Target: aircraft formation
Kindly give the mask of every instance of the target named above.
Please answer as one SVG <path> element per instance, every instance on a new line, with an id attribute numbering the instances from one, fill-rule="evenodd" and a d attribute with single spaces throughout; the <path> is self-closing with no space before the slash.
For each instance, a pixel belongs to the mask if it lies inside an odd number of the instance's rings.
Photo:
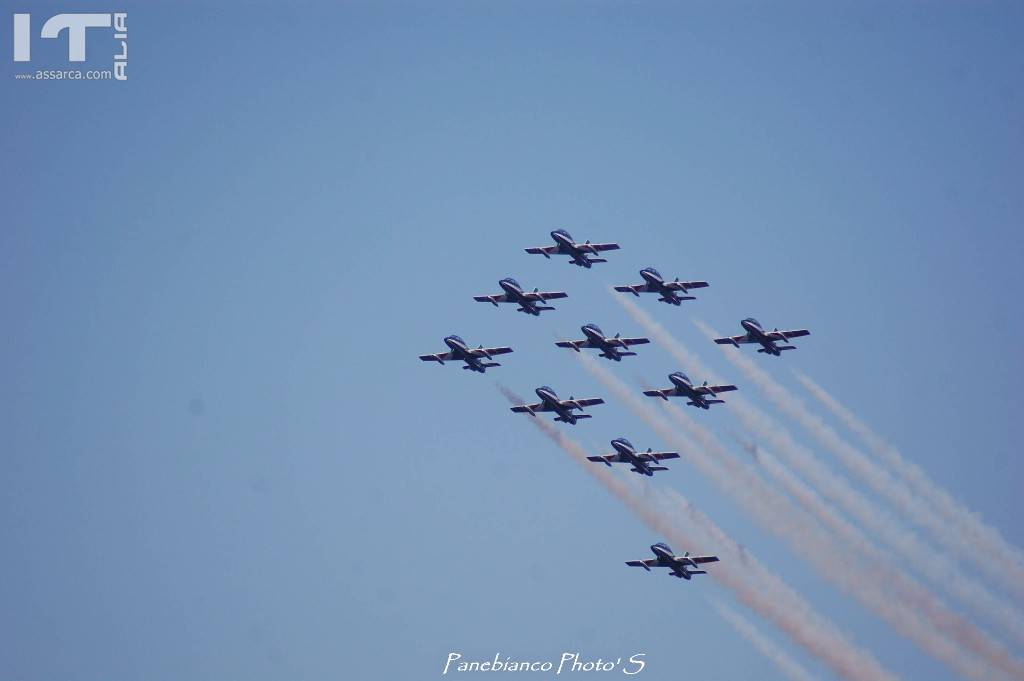
<path id="1" fill-rule="evenodd" d="M 535 389 L 539 402 L 512 406 L 511 411 L 537 417 L 542 413 L 554 413 L 554 421 L 574 425 L 580 420 L 593 418 L 584 408 L 605 403 L 601 397 L 561 399 L 551 387 L 545 385 Z M 707 381 L 697 384 L 680 370 L 668 374 L 669 387 L 645 390 L 643 395 L 668 401 L 672 396 L 684 399 L 687 405 L 706 410 L 712 405 L 725 403 L 718 395 L 739 389 L 734 385 L 708 385 Z M 675 306 L 696 298 L 689 291 L 710 286 L 707 281 L 666 280 L 653 266 L 639 270 L 643 283 L 615 286 L 613 290 L 639 297 L 641 293 L 656 293 L 658 301 Z M 621 249 L 617 243 L 576 242 L 568 231 L 558 228 L 550 233 L 555 245 L 525 248 L 526 253 L 542 255 L 549 260 L 555 255 L 567 255 L 570 264 L 587 269 L 608 260 L 594 256 L 600 253 Z M 796 349 L 790 339 L 810 335 L 808 329 L 778 330 L 767 331 L 753 316 L 740 321 L 744 334 L 713 339 L 719 345 L 758 344 L 757 352 L 779 357 L 783 351 Z M 517 311 L 534 316 L 556 308 L 546 302 L 569 297 L 565 291 L 530 291 L 513 278 L 507 277 L 497 282 L 503 293 L 473 296 L 476 302 L 488 302 L 497 307 L 502 303 L 515 303 Z M 581 326 L 582 340 L 557 341 L 555 346 L 580 352 L 584 349 L 597 349 L 599 357 L 618 362 L 624 357 L 637 355 L 628 348 L 649 343 L 650 339 L 638 337 L 607 336 L 596 324 L 588 323 Z M 449 351 L 418 356 L 422 361 L 463 362 L 463 369 L 484 374 L 488 368 L 502 366 L 492 357 L 513 352 L 511 347 L 472 347 L 459 336 L 451 335 L 443 339 Z M 668 468 L 658 464 L 664 460 L 680 458 L 677 452 L 638 451 L 624 436 L 611 440 L 614 452 L 586 457 L 589 461 L 610 466 L 614 463 L 628 464 L 630 471 L 649 477 Z M 658 542 L 650 547 L 655 557 L 651 559 L 626 561 L 626 565 L 643 568 L 648 571 L 653 567 L 668 567 L 670 576 L 690 580 L 694 574 L 707 574 L 699 565 L 718 561 L 717 556 L 676 555 L 667 544 Z"/>

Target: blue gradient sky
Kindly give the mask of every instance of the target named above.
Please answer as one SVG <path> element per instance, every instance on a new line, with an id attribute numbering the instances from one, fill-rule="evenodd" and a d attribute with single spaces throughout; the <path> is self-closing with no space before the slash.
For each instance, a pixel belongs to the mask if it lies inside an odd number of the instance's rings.
<path id="1" fill-rule="evenodd" d="M 814 334 L 780 360 L 759 357 L 778 379 L 798 390 L 790 369 L 800 369 L 833 392 L 961 499 L 1021 545 L 1021 308 L 1024 10 L 1010 3 L 795 3 L 788 4 L 436 3 L 336 5 L 324 2 L 286 8 L 267 3 L 79 5 L 32 3 L 35 23 L 62 11 L 129 11 L 128 83 L 15 82 L 23 68 L 4 56 L 0 273 L 3 469 L 0 479 L 0 676 L 21 679 L 433 679 L 448 652 L 547 659 L 569 650 L 607 658 L 647 652 L 646 678 L 769 679 L 776 673 L 712 611 L 705 596 L 732 600 L 709 579 L 685 583 L 624 568 L 622 560 L 644 556 L 656 537 L 503 403 L 496 380 L 525 395 L 542 382 L 578 396 L 604 392 L 554 340 L 593 320 L 610 333 L 639 333 L 603 287 L 635 281 L 642 266 L 712 284 L 681 310 L 644 299 L 641 304 L 743 390 L 741 378 L 689 322 L 695 316 L 731 334 L 748 314 L 771 326 L 808 326 Z M 679 489 L 906 679 L 949 679 L 950 674 L 825 582 L 681 461 L 657 480 Z M 448 333 L 517 350 L 486 376 L 417 361 Z M 524 253 L 557 227 L 624 247 L 590 272 Z M 540 320 L 471 301 L 507 276 L 571 295 Z M 610 404 L 571 432 L 592 450 L 621 435 L 641 446 L 663 446 L 619 405 Z M 677 366 L 651 345 L 613 369 L 627 380 L 659 381 Z M 39 66 L 61 68 L 64 41 L 35 41 Z M 725 437 L 735 420 L 719 408 L 697 416 Z M 90 36 L 89 65 L 108 67 L 106 50 Z M 0 38 L 9 51 L 12 22 L 2 20 Z M 27 8 L 4 1 L 4 17 Z"/>

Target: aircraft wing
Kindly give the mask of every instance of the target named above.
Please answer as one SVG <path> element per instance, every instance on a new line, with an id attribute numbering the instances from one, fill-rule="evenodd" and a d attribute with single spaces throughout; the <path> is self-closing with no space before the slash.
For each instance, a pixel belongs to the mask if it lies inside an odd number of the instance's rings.
<path id="1" fill-rule="evenodd" d="M 640 284 L 636 285 L 628 285 L 614 286 L 614 290 L 621 292 L 631 293 L 638 296 L 640 292 L 646 291 L 646 284 Z"/>
<path id="2" fill-rule="evenodd" d="M 563 405 L 569 404 L 573 404 L 578 405 L 582 407 L 600 404 L 604 404 L 604 400 L 601 398 L 588 398 L 584 399 L 562 400 Z"/>
<path id="3" fill-rule="evenodd" d="M 696 386 L 695 390 L 702 394 L 718 394 L 724 392 L 734 391 L 738 388 L 734 385 L 712 385 L 710 386 Z"/>
<path id="4" fill-rule="evenodd" d="M 650 342 L 648 338 L 618 338 L 616 339 L 608 339 L 611 341 L 617 341 L 617 344 L 625 346 L 629 346 L 642 344 L 646 344 Z"/>
<path id="5" fill-rule="evenodd" d="M 512 406 L 511 411 L 518 413 L 525 413 L 549 411 L 549 408 L 543 403 L 537 403 L 533 404 Z"/>
<path id="6" fill-rule="evenodd" d="M 442 363 L 445 361 L 449 361 L 454 359 L 454 355 L 450 351 L 445 353 L 431 354 L 418 356 L 423 361 L 435 361 Z"/>
<path id="7" fill-rule="evenodd" d="M 480 302 L 489 302 L 495 305 L 501 303 L 508 302 L 508 297 L 504 294 L 497 294 L 493 295 L 474 296 L 474 300 Z"/>
<path id="8" fill-rule="evenodd" d="M 546 292 L 533 291 L 529 292 L 523 292 L 523 298 L 529 300 L 547 300 L 563 298 L 567 298 L 567 293 L 563 292 Z"/>
<path id="9" fill-rule="evenodd" d="M 730 344 L 734 345 L 757 342 L 757 341 L 751 338 L 748 334 L 741 335 L 721 338 L 716 338 L 714 342 L 721 345 L 726 345 Z"/>
<path id="10" fill-rule="evenodd" d="M 555 254 L 559 250 L 557 246 L 549 246 L 547 247 L 533 247 L 524 249 L 526 252 L 532 254 L 538 254 L 545 255 L 545 257 L 550 257 L 551 254 Z"/>
<path id="11" fill-rule="evenodd" d="M 644 396 L 660 397 L 667 400 L 667 397 L 675 395 L 675 387 L 671 388 L 650 390 L 643 391 Z"/>
<path id="12" fill-rule="evenodd" d="M 599 252 L 613 250 L 617 250 L 621 247 L 616 243 L 585 243 L 583 244 L 575 244 L 575 247 L 582 252 Z"/>
<path id="13" fill-rule="evenodd" d="M 689 560 L 697 564 L 701 564 L 713 562 L 718 562 L 719 558 L 716 556 L 688 556 Z"/>
<path id="14" fill-rule="evenodd" d="M 710 285 L 705 281 L 666 281 L 663 285 L 665 289 L 672 290 L 685 290 L 708 287 Z"/>
<path id="15" fill-rule="evenodd" d="M 473 355 L 477 357 L 482 356 L 490 356 L 510 353 L 513 351 L 511 347 L 495 347 L 491 348 L 481 348 L 471 349 Z"/>
<path id="16" fill-rule="evenodd" d="M 676 452 L 637 452 L 644 460 L 650 460 L 659 461 L 669 459 L 674 459 L 679 458 L 680 455 Z"/>
<path id="17" fill-rule="evenodd" d="M 557 341 L 556 346 L 564 348 L 569 348 L 578 349 L 583 347 L 587 347 L 589 343 L 589 339 L 582 339 L 584 340 L 566 341 Z"/>
<path id="18" fill-rule="evenodd" d="M 766 337 L 772 340 L 779 341 L 784 341 L 792 338 L 806 336 L 811 333 L 805 329 L 798 329 L 796 330 L 778 331 L 766 332 Z"/>
<path id="19" fill-rule="evenodd" d="M 586 458 L 590 461 L 609 464 L 613 462 L 623 462 L 622 458 L 617 454 L 608 454 L 610 455 L 589 456 Z"/>
<path id="20" fill-rule="evenodd" d="M 651 567 L 656 567 L 660 564 L 657 559 L 648 559 L 644 560 L 635 560 L 625 561 L 628 566 L 638 567 L 642 567 L 647 570 L 650 570 Z"/>

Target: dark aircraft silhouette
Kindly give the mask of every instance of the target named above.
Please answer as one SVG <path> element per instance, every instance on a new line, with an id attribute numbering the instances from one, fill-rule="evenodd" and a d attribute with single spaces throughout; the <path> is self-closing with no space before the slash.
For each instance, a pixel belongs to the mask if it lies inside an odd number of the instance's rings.
<path id="1" fill-rule="evenodd" d="M 656 543 L 650 547 L 656 557 L 653 559 L 625 561 L 628 566 L 642 567 L 649 572 L 652 567 L 667 567 L 671 569 L 670 575 L 688 580 L 695 574 L 706 574 L 706 571 L 698 569 L 701 564 L 718 561 L 717 556 L 690 556 L 688 552 L 681 556 L 674 555 L 672 550 L 666 543 Z M 693 569 L 689 569 L 692 565 Z"/>
<path id="2" fill-rule="evenodd" d="M 539 317 L 541 311 L 556 309 L 551 306 L 545 306 L 537 304 L 548 300 L 568 297 L 565 292 L 541 292 L 535 288 L 533 292 L 524 291 L 523 287 L 514 279 L 510 277 L 499 280 L 499 284 L 506 293 L 494 295 L 474 296 L 474 300 L 481 302 L 489 302 L 497 307 L 499 303 L 515 303 L 519 306 L 516 310 Z"/>
<path id="3" fill-rule="evenodd" d="M 667 401 L 669 396 L 676 396 L 688 398 L 687 404 L 708 410 L 711 404 L 724 403 L 724 400 L 716 399 L 708 399 L 708 396 L 713 396 L 719 393 L 737 390 L 736 385 L 717 385 L 709 386 L 706 380 L 702 385 L 694 386 L 687 375 L 681 372 L 675 372 L 667 376 L 673 385 L 669 388 L 643 391 L 645 396 L 659 397 Z"/>
<path id="4" fill-rule="evenodd" d="M 590 258 L 588 255 L 610 250 L 616 250 L 620 248 L 617 243 L 591 243 L 589 240 L 581 244 L 574 241 L 572 236 L 565 229 L 559 229 L 551 232 L 551 236 L 555 242 L 556 246 L 525 248 L 526 252 L 532 254 L 540 254 L 548 258 L 553 254 L 564 254 L 570 256 L 570 263 L 589 269 L 595 263 L 608 262 L 602 258 Z"/>
<path id="5" fill-rule="evenodd" d="M 758 321 L 753 318 L 746 318 L 740 322 L 747 333 L 743 335 L 720 338 L 715 339 L 715 343 L 724 345 L 729 344 L 739 347 L 740 344 L 757 343 L 763 346 L 756 351 L 780 357 L 781 351 L 796 349 L 794 345 L 775 345 L 780 341 L 788 342 L 792 338 L 806 336 L 811 333 L 805 329 L 781 331 L 776 328 L 772 331 L 766 332 Z"/>
<path id="6" fill-rule="evenodd" d="M 631 293 L 638 297 L 641 292 L 650 292 L 660 294 L 659 301 L 679 306 L 683 300 L 696 300 L 695 296 L 684 295 L 691 289 L 707 287 L 708 283 L 704 281 L 681 281 L 677 278 L 672 281 L 665 281 L 661 274 L 651 266 L 640 270 L 640 275 L 644 278 L 644 283 L 634 285 L 614 286 L 615 291 Z M 676 295 L 680 290 L 684 296 Z"/>
<path id="7" fill-rule="evenodd" d="M 631 471 L 651 477 L 656 471 L 669 470 L 663 466 L 649 465 L 662 460 L 679 458 L 679 454 L 675 452 L 652 452 L 650 448 L 645 452 L 637 452 L 633 445 L 626 438 L 618 438 L 610 441 L 617 453 L 597 456 L 588 456 L 587 459 L 593 462 L 603 463 L 611 468 L 612 462 L 631 463 Z"/>
<path id="8" fill-rule="evenodd" d="M 593 348 L 601 350 L 599 356 L 619 362 L 623 356 L 635 356 L 635 352 L 618 350 L 633 345 L 650 343 L 648 338 L 622 338 L 617 334 L 611 338 L 605 337 L 601 329 L 595 324 L 586 324 L 580 328 L 587 338 L 581 340 L 556 342 L 557 347 L 571 348 L 579 352 L 581 348 Z"/>
<path id="9" fill-rule="evenodd" d="M 603 399 L 599 398 L 576 399 L 572 396 L 567 400 L 559 400 L 554 390 L 547 386 L 541 386 L 534 391 L 542 401 L 538 403 L 513 406 L 510 410 L 517 413 L 528 413 L 535 417 L 538 412 L 553 412 L 557 414 L 554 421 L 561 421 L 574 425 L 578 420 L 592 418 L 589 414 L 573 415 L 573 410 L 583 411 L 583 407 L 605 403 Z"/>
<path id="10" fill-rule="evenodd" d="M 501 366 L 496 362 L 486 362 L 482 359 L 491 360 L 493 355 L 505 354 L 514 351 L 509 347 L 483 348 L 482 344 L 475 349 L 469 347 L 463 339 L 456 335 L 450 335 L 443 339 L 450 349 L 450 352 L 418 356 L 422 361 L 435 361 L 443 365 L 445 361 L 454 360 L 461 360 L 465 362 L 463 369 L 467 369 L 484 374 L 487 368 Z"/>

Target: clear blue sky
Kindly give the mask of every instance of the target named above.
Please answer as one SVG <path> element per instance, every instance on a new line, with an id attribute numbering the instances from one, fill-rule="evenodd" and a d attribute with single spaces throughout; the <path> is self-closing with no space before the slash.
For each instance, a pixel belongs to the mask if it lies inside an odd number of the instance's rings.
<path id="1" fill-rule="evenodd" d="M 543 382 L 568 395 L 602 394 L 601 387 L 552 341 L 593 320 L 609 332 L 638 333 L 603 287 L 635 281 L 642 266 L 712 284 L 681 309 L 640 301 L 725 376 L 741 379 L 689 322 L 693 316 L 731 333 L 748 314 L 771 326 L 808 326 L 814 334 L 780 360 L 759 357 L 788 386 L 799 368 L 838 396 L 960 498 L 1022 546 L 1021 306 L 1024 11 L 1014 3 L 792 3 L 788 4 L 534 3 L 182 4 L 130 3 L 87 10 L 129 12 L 129 81 L 122 83 L 14 81 L 10 18 L 0 20 L 3 47 L 0 264 L 3 473 L 0 477 L 0 677 L 23 680 L 434 679 L 449 651 L 543 659 L 574 650 L 595 658 L 647 652 L 645 678 L 769 679 L 776 673 L 709 608 L 705 595 L 730 600 L 710 579 L 686 583 L 627 569 L 621 561 L 645 556 L 655 537 L 503 402 L 496 380 L 525 395 Z M 679 489 L 906 679 L 949 679 L 948 673 L 813 573 L 681 460 L 657 480 Z M 618 240 L 624 248 L 590 272 L 523 253 L 558 226 L 592 240 Z M 448 333 L 517 350 L 486 376 L 417 361 Z M 539 320 L 471 301 L 508 275 L 571 295 Z M 662 445 L 619 405 L 609 404 L 571 432 L 593 450 L 624 434 L 641 447 Z M 613 369 L 625 379 L 659 380 L 676 368 L 665 351 L 650 345 Z M 31 10 L 36 23 L 77 4 L 3 4 L 4 14 Z M 59 64 L 64 41 L 35 41 L 38 63 Z M 734 423 L 724 408 L 698 416 L 723 436 Z M 106 68 L 110 56 L 90 41 L 89 64 Z"/>

